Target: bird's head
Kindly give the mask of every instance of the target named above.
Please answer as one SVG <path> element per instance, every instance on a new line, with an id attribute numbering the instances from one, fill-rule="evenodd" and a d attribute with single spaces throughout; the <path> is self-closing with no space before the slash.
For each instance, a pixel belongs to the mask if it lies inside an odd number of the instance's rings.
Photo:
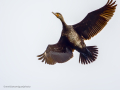
<path id="1" fill-rule="evenodd" d="M 64 20 L 62 15 L 60 13 L 56 13 L 52 12 L 56 17 L 63 21 Z"/>

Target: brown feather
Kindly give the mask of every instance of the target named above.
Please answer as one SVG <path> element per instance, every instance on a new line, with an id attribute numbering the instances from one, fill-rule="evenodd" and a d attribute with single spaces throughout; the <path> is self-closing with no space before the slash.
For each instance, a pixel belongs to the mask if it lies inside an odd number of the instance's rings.
<path id="1" fill-rule="evenodd" d="M 43 54 L 37 56 L 41 58 L 38 58 L 38 60 L 43 60 L 41 61 L 46 63 L 44 64 L 48 63 L 46 64 L 54 65 L 56 63 L 63 63 L 69 60 L 73 57 L 73 53 L 71 53 L 75 50 L 69 47 L 69 46 L 65 44 L 66 42 L 65 38 L 64 40 L 63 37 L 62 35 L 58 43 L 53 45 L 48 45 L 47 49 L 46 50 Z"/>
<path id="2" fill-rule="evenodd" d="M 116 1 L 113 2 L 113 0 L 108 0 L 108 3 L 107 1 L 106 5 L 99 9 L 89 13 L 81 22 L 74 25 L 73 26 L 73 27 L 80 36 L 84 36 L 83 37 L 85 40 L 90 39 L 96 35 L 105 27 L 107 23 L 111 18 L 113 16 L 117 5 L 115 5 L 115 3 Z M 87 23 L 87 27 L 86 25 Z"/>

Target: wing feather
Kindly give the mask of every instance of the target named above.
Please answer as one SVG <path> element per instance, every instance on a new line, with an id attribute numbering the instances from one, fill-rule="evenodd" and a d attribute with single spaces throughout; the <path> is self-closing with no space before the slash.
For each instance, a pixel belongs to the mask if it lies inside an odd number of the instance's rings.
<path id="1" fill-rule="evenodd" d="M 115 5 L 115 3 L 116 1 L 113 2 L 113 0 L 108 0 L 108 3 L 107 1 L 106 5 L 99 9 L 89 13 L 88 14 L 82 21 L 74 25 L 73 26 L 73 27 L 80 36 L 84 36 L 83 37 L 85 40 L 90 39 L 96 35 L 105 27 L 107 23 L 111 18 L 113 16 L 117 5 Z"/>
<path id="2" fill-rule="evenodd" d="M 41 61 L 46 63 L 45 64 L 47 63 L 48 64 L 54 65 L 56 63 L 63 63 L 67 61 L 73 57 L 73 52 L 72 54 L 73 50 L 73 49 L 69 47 L 66 43 L 65 38 L 61 37 L 58 43 L 53 45 L 48 45 L 47 49 L 46 50 L 43 54 L 36 56 L 39 57 L 38 60 L 43 60 Z"/>

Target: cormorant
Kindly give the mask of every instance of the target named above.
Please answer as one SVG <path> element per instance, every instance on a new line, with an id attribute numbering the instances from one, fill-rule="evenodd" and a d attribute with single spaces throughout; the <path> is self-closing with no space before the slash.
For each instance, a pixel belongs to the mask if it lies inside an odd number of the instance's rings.
<path id="1" fill-rule="evenodd" d="M 43 61 L 42 62 L 46 61 L 45 62 L 45 63 L 53 65 L 53 64 L 58 63 L 63 63 L 69 60 L 73 57 L 73 51 L 76 50 L 80 53 L 79 60 L 82 64 L 87 64 L 92 62 L 96 60 L 98 52 L 98 48 L 95 46 L 86 46 L 86 43 L 85 45 L 84 40 L 88 40 L 92 37 L 99 33 L 105 26 L 109 20 L 110 20 L 114 13 L 117 5 L 114 3 L 117 1 L 113 2 L 113 0 L 108 0 L 108 2 L 101 8 L 91 12 L 87 14 L 87 16 L 80 22 L 74 25 L 67 25 L 64 20 L 63 16 L 59 13 L 57 13 L 51 12 L 58 18 L 59 18 L 62 23 L 63 27 L 63 28 L 60 39 L 59 40 L 56 44 L 52 45 L 48 45 L 47 49 L 46 50 L 43 54 L 36 56 L 40 58 L 38 59 Z"/>

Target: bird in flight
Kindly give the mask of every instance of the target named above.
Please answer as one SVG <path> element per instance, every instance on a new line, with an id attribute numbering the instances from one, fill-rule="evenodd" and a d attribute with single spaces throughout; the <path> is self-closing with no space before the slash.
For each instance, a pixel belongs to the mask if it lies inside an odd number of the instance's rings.
<path id="1" fill-rule="evenodd" d="M 62 22 L 63 29 L 61 33 L 61 36 L 59 40 L 56 44 L 50 45 L 47 46 L 47 48 L 43 54 L 36 56 L 39 57 L 38 60 L 42 60 L 42 62 L 44 62 L 48 64 L 53 65 L 56 63 L 63 63 L 69 60 L 73 57 L 73 51 L 75 50 L 79 52 L 80 54 L 79 59 L 79 63 L 83 64 L 87 64 L 92 62 L 96 60 L 98 55 L 98 48 L 95 46 L 86 46 L 84 40 L 88 40 L 90 39 L 99 33 L 106 25 L 109 20 L 110 20 L 114 13 L 117 5 L 115 3 L 117 2 L 112 0 L 108 0 L 108 2 L 101 8 L 91 12 L 87 14 L 87 16 L 80 22 L 74 25 L 68 25 L 66 24 L 62 15 L 63 14 L 51 12 Z"/>

